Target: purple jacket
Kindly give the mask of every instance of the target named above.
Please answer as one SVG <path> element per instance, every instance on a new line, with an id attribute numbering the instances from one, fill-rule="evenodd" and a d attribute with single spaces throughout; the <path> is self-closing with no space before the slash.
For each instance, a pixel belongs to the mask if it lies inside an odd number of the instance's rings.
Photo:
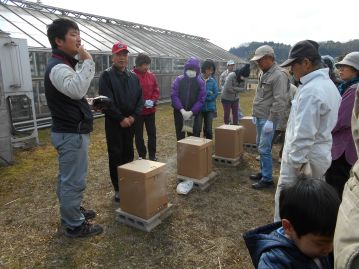
<path id="1" fill-rule="evenodd" d="M 204 81 L 200 77 L 200 67 L 199 62 L 196 58 L 192 57 L 186 62 L 184 69 L 184 75 L 181 75 L 176 78 L 172 85 L 171 99 L 173 108 L 177 110 L 185 109 L 187 111 L 192 111 L 194 115 L 199 112 L 204 104 L 206 96 L 206 92 L 205 85 Z M 186 74 L 186 70 L 193 69 L 196 71 L 197 75 L 195 78 L 189 78 Z"/>
<path id="2" fill-rule="evenodd" d="M 355 98 L 355 92 L 358 84 L 354 84 L 349 87 L 344 93 L 342 99 L 339 109 L 338 115 L 338 119 L 336 125 L 332 131 L 333 142 L 332 149 L 332 160 L 337 160 L 344 152 L 346 160 L 349 164 L 354 165 L 357 159 L 357 155 L 355 146 L 351 130 L 351 119 Z"/>

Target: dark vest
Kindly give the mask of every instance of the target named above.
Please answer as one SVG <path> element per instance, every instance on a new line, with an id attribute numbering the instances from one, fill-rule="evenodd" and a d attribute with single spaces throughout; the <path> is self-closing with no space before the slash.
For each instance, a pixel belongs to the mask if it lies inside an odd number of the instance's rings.
<path id="1" fill-rule="evenodd" d="M 53 67 L 58 64 L 66 64 L 74 69 L 77 62 L 75 59 L 58 50 L 54 50 L 52 56 L 49 60 L 47 68 L 45 72 L 45 92 L 47 103 L 51 113 L 52 119 L 52 131 L 58 133 L 78 133 L 85 134 L 90 133 L 93 129 L 93 117 L 89 106 L 85 98 L 78 100 L 74 100 L 57 90 L 52 83 L 49 77 L 49 75 Z"/>
<path id="2" fill-rule="evenodd" d="M 183 106 L 185 110 L 191 110 L 192 106 L 198 101 L 198 97 L 201 89 L 200 86 L 199 82 L 196 80 L 199 78 L 189 78 L 185 77 L 180 81 L 179 88 L 179 97 Z"/>

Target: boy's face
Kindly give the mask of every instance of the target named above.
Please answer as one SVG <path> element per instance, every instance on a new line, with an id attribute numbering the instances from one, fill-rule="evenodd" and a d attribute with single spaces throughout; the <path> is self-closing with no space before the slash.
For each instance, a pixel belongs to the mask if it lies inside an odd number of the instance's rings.
<path id="1" fill-rule="evenodd" d="M 299 250 L 307 256 L 313 258 L 324 256 L 327 256 L 333 249 L 333 238 L 326 236 L 318 235 L 310 233 L 309 234 L 303 235 L 299 238 L 297 236 L 292 238 L 295 244 L 299 249 Z"/>
<path id="2" fill-rule="evenodd" d="M 328 236 L 319 235 L 311 233 L 306 234 L 299 237 L 293 227 L 289 220 L 285 219 L 282 219 L 282 225 L 284 229 L 286 236 L 294 242 L 294 243 L 302 253 L 309 257 L 314 258 L 323 256 L 327 256 L 333 249 L 333 238 Z"/>
<path id="3" fill-rule="evenodd" d="M 74 55 L 78 54 L 78 49 L 81 45 L 81 42 L 80 33 L 78 30 L 74 29 L 69 29 L 69 30 L 65 36 L 65 39 L 63 40 L 56 38 L 55 40 L 58 46 L 58 50 L 59 49 L 72 56 L 76 56 Z"/>

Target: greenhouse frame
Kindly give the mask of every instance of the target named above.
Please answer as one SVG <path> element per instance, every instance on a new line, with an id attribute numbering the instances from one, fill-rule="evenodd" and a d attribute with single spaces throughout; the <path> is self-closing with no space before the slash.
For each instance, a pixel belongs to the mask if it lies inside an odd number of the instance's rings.
<path id="1" fill-rule="evenodd" d="M 170 96 L 171 84 L 175 77 L 182 73 L 185 61 L 192 56 L 196 57 L 202 61 L 206 59 L 212 59 L 216 64 L 217 69 L 216 76 L 226 69 L 227 60 L 233 60 L 238 64 L 243 64 L 242 60 L 234 55 L 210 42 L 208 39 L 201 37 L 122 20 L 74 11 L 50 6 L 39 3 L 17 0 L 0 0 L 0 31 L 7 33 L 13 38 L 22 38 L 27 40 L 36 114 L 37 118 L 50 117 L 44 93 L 44 72 L 51 53 L 51 47 L 46 35 L 46 26 L 56 19 L 61 18 L 70 18 L 78 24 L 81 32 L 81 37 L 87 49 L 92 55 L 96 65 L 96 73 L 88 92 L 89 98 L 98 94 L 98 80 L 101 73 L 111 65 L 111 49 L 114 42 L 120 39 L 126 43 L 130 52 L 128 68 L 133 68 L 135 57 L 140 53 L 146 53 L 152 58 L 151 71 L 156 74 L 161 93 L 161 100 L 168 100 Z M 23 106 L 20 102 L 12 114 L 14 121 L 26 119 Z"/>

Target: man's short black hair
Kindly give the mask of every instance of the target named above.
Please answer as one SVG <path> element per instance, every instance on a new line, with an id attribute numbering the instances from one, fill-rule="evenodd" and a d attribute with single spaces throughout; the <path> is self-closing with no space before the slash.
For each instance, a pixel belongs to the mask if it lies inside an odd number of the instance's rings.
<path id="1" fill-rule="evenodd" d="M 139 67 L 143 65 L 144 64 L 151 64 L 151 60 L 149 56 L 148 55 L 143 53 L 139 53 L 135 60 L 135 63 L 136 67 Z"/>
<path id="2" fill-rule="evenodd" d="M 207 69 L 213 68 L 213 74 L 215 74 L 216 68 L 214 61 L 210 59 L 207 59 L 202 63 L 201 68 L 201 73 L 203 73 L 204 74 Z"/>
<path id="3" fill-rule="evenodd" d="M 335 189 L 324 181 L 317 179 L 309 178 L 300 179 L 293 185 L 289 185 L 282 190 L 280 195 L 279 206 L 280 215 L 281 219 L 286 219 L 290 221 L 298 237 L 311 233 L 313 234 L 332 237 L 334 234 L 336 223 L 337 215 L 340 203 L 340 199 Z"/>
<path id="4" fill-rule="evenodd" d="M 65 18 L 61 18 L 53 21 L 51 24 L 47 25 L 47 35 L 52 48 L 53 49 L 57 49 L 57 45 L 55 41 L 56 37 L 62 40 L 65 40 L 65 36 L 71 28 L 79 31 L 79 28 L 76 22 L 73 21 Z"/>
<path id="5" fill-rule="evenodd" d="M 315 68 L 320 68 L 322 65 L 322 60 L 320 56 L 307 56 L 309 57 L 304 57 L 298 58 L 292 63 L 302 63 L 305 58 L 307 58 Z"/>

